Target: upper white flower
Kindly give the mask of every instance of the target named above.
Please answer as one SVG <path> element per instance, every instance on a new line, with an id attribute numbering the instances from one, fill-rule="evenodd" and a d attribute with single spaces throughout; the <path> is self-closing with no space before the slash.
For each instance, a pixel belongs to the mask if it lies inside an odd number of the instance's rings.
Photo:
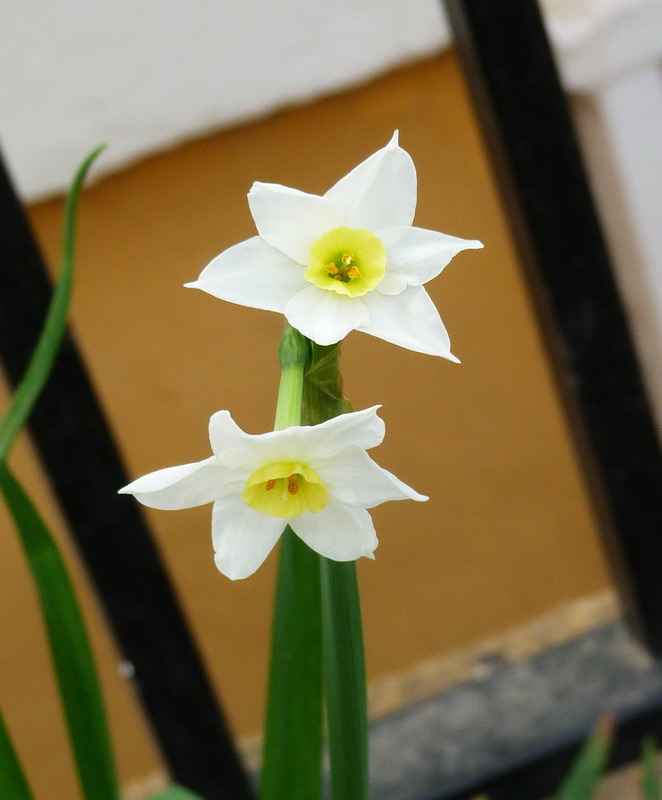
<path id="1" fill-rule="evenodd" d="M 463 250 L 483 247 L 481 243 L 411 226 L 416 204 L 416 171 L 411 157 L 398 144 L 397 130 L 388 145 L 365 160 L 320 197 L 276 184 L 254 183 L 247 198 L 259 234 L 221 253 L 203 271 L 197 281 L 187 284 L 230 302 L 283 313 L 291 325 L 318 344 L 327 345 L 341 340 L 354 328 L 410 349 L 458 361 L 451 353 L 448 334 L 423 284 L 437 276 L 456 254 Z"/>
<path id="2" fill-rule="evenodd" d="M 213 502 L 212 534 L 216 566 L 231 579 L 248 577 L 263 563 L 287 525 L 312 549 L 333 560 L 346 561 L 372 555 L 378 543 L 371 517 L 366 510 L 389 500 L 411 499 L 421 501 L 428 500 L 377 464 L 364 451 L 381 443 L 384 436 L 384 423 L 377 415 L 376 406 L 367 410 L 345 414 L 315 426 L 297 426 L 260 435 L 245 434 L 233 421 L 228 411 L 219 411 L 210 418 L 209 435 L 214 456 L 200 462 L 163 469 L 143 476 L 119 491 L 125 494 L 133 494 L 142 504 L 159 509 L 182 509 Z"/>

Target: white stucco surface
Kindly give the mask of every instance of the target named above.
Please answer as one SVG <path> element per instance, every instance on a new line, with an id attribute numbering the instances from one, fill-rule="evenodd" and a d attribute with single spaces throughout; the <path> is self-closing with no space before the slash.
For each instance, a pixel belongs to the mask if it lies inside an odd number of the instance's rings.
<path id="1" fill-rule="evenodd" d="M 112 144 L 101 161 L 106 172 L 183 140 L 299 102 L 354 85 L 395 66 L 434 53 L 448 44 L 448 33 L 439 0 L 153 0 L 3 0 L 0 30 L 0 144 L 22 198 L 33 201 L 64 189 L 81 157 L 100 141 Z"/>

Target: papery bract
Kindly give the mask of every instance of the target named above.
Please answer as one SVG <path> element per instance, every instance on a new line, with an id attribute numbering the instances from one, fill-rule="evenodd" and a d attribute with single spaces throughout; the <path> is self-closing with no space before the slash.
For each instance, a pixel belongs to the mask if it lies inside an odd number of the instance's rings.
<path id="1" fill-rule="evenodd" d="M 333 560 L 346 561 L 365 556 L 372 557 L 378 542 L 368 509 L 387 501 L 405 499 L 428 500 L 377 464 L 364 451 L 381 443 L 384 436 L 384 423 L 377 415 L 377 407 L 342 415 L 315 426 L 297 426 L 260 435 L 245 434 L 233 421 L 228 411 L 219 411 L 210 419 L 209 436 L 214 455 L 202 461 L 164 469 L 145 475 L 122 489 L 119 493 L 132 494 L 143 504 L 157 509 L 181 509 L 213 502 L 212 533 L 216 565 L 221 572 L 233 579 L 248 577 L 262 564 L 288 524 L 301 539 L 315 551 Z"/>
<path id="2" fill-rule="evenodd" d="M 291 325 L 321 346 L 341 341 L 353 328 L 410 349 L 458 361 L 451 353 L 449 337 L 439 315 L 423 284 L 437 276 L 459 251 L 483 247 L 481 243 L 411 226 L 416 204 L 416 172 L 412 159 L 398 144 L 397 130 L 388 145 L 365 160 L 320 197 L 276 184 L 254 183 L 247 198 L 259 235 L 221 252 L 203 271 L 197 281 L 187 284 L 230 302 L 283 313 Z"/>

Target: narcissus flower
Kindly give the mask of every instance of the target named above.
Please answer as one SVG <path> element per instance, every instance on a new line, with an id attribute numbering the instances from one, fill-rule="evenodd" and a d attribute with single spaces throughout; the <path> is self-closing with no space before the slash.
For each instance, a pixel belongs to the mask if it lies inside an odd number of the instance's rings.
<path id="1" fill-rule="evenodd" d="M 421 501 L 428 500 L 375 463 L 364 451 L 381 443 L 384 436 L 384 423 L 377 415 L 377 406 L 366 410 L 345 414 L 315 426 L 296 426 L 260 435 L 247 435 L 233 421 L 228 411 L 219 411 L 210 419 L 209 436 L 214 455 L 203 461 L 164 469 L 148 474 L 121 489 L 119 493 L 132 494 L 143 504 L 158 509 L 182 509 L 213 502 L 212 534 L 216 566 L 231 579 L 246 578 L 262 564 L 288 524 L 305 543 L 323 556 L 340 561 L 354 560 L 362 556 L 372 557 L 378 542 L 368 509 L 390 500 L 411 499 Z"/>
<path id="2" fill-rule="evenodd" d="M 239 304 L 283 313 L 291 325 L 321 346 L 341 341 L 353 328 L 407 348 L 453 360 L 448 334 L 423 284 L 437 276 L 459 251 L 483 247 L 481 243 L 411 226 L 416 204 L 416 171 L 411 157 L 398 144 L 397 131 L 387 146 L 373 154 L 320 197 L 276 184 L 254 183 L 247 198 L 259 235 L 225 250 L 204 269 L 197 281 L 187 284 L 222 299 Z"/>

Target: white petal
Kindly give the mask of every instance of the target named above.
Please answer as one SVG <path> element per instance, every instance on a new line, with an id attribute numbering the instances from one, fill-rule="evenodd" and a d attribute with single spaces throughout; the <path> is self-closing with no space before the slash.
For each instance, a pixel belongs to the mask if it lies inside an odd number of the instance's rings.
<path id="1" fill-rule="evenodd" d="M 416 171 L 412 160 L 408 153 L 398 146 L 398 135 L 396 131 L 387 146 L 375 153 L 345 176 L 326 193 L 324 197 L 333 201 L 343 212 L 343 226 L 374 230 L 412 224 L 416 203 Z"/>
<path id="2" fill-rule="evenodd" d="M 301 264 L 307 264 L 311 244 L 326 232 L 342 225 L 342 217 L 337 207 L 328 199 L 279 185 L 255 182 L 249 192 L 248 199 L 251 212 L 260 236 L 267 242 Z"/>
<path id="3" fill-rule="evenodd" d="M 211 445 L 218 462 L 238 473 L 242 473 L 245 480 L 260 464 L 262 449 L 258 443 L 261 437 L 245 433 L 233 420 L 228 410 L 222 410 L 212 415 L 209 424 L 209 436 Z M 273 432 L 262 436 L 272 436 Z"/>
<path id="4" fill-rule="evenodd" d="M 289 300 L 284 310 L 288 322 L 305 336 L 322 345 L 334 344 L 344 338 L 350 331 L 368 323 L 370 317 L 363 303 L 363 297 L 350 297 L 322 289 L 313 285 L 309 285 Z"/>
<path id="5" fill-rule="evenodd" d="M 303 277 L 305 271 L 301 265 L 256 236 L 230 248 L 213 259 L 200 275 L 197 281 L 185 284 L 189 288 L 198 288 L 218 298 L 241 305 L 282 313 L 289 299 L 309 284 Z"/>
<path id="6" fill-rule="evenodd" d="M 467 249 L 478 249 L 483 247 L 482 243 L 476 240 L 467 240 L 434 231 L 412 227 L 399 227 L 375 232 L 387 249 L 387 275 L 392 274 L 404 277 L 409 285 L 420 285 L 437 276 L 456 254 Z M 386 291 L 380 283 L 379 290 L 390 295 L 394 292 Z"/>
<path id="7" fill-rule="evenodd" d="M 241 499 L 236 497 L 219 501 L 214 504 L 212 519 L 212 536 L 215 553 L 215 564 L 222 573 L 233 580 L 244 578 L 254 573 L 265 560 L 277 542 L 285 527 L 285 520 L 267 516 L 245 505 Z"/>
<path id="8" fill-rule="evenodd" d="M 284 430 L 255 435 L 246 434 L 236 425 L 227 411 L 216 412 L 210 420 L 210 439 L 218 461 L 232 470 L 233 480 L 246 480 L 255 469 L 271 462 L 303 461 L 314 469 L 317 461 L 332 458 L 347 448 L 369 449 L 378 445 L 383 441 L 385 430 L 384 422 L 377 415 L 378 405 L 364 410 L 341 415 L 316 426 L 292 426 Z"/>
<path id="9" fill-rule="evenodd" d="M 395 272 L 389 272 L 387 264 L 387 271 L 379 284 L 378 289 L 380 293 L 388 295 L 395 295 L 399 294 L 405 290 L 409 284 L 405 275 Z"/>
<path id="10" fill-rule="evenodd" d="M 309 463 L 314 470 L 318 459 L 332 458 L 349 448 L 369 449 L 382 443 L 385 433 L 385 425 L 382 419 L 377 416 L 377 411 L 381 406 L 377 405 L 363 410 L 340 415 L 315 426 L 291 428 L 281 433 L 295 432 L 305 444 L 306 451 L 309 455 Z"/>
<path id="11" fill-rule="evenodd" d="M 333 498 L 345 504 L 355 507 L 371 508 L 387 501 L 408 499 L 424 501 L 429 498 L 420 494 L 374 462 L 362 449 L 352 448 L 330 459 L 310 465 L 317 471 Z"/>
<path id="12" fill-rule="evenodd" d="M 376 290 L 365 295 L 363 299 L 370 313 L 370 323 L 358 329 L 365 332 L 411 350 L 428 354 L 441 356 L 459 364 L 459 360 L 450 353 L 450 340 L 436 308 L 423 286 L 409 286 L 401 293 L 394 296 L 387 296 Z"/>
<path id="13" fill-rule="evenodd" d="M 363 556 L 371 557 L 378 543 L 373 523 L 369 513 L 365 509 L 348 507 L 331 500 L 322 511 L 313 514 L 307 513 L 288 522 L 296 534 L 310 547 L 321 555 L 336 561 L 351 561 Z"/>
<path id="14" fill-rule="evenodd" d="M 221 493 L 226 483 L 234 476 L 213 457 L 202 461 L 163 469 L 147 474 L 119 490 L 119 494 L 132 494 L 143 504 L 156 509 L 175 510 L 194 507 L 214 501 Z"/>

